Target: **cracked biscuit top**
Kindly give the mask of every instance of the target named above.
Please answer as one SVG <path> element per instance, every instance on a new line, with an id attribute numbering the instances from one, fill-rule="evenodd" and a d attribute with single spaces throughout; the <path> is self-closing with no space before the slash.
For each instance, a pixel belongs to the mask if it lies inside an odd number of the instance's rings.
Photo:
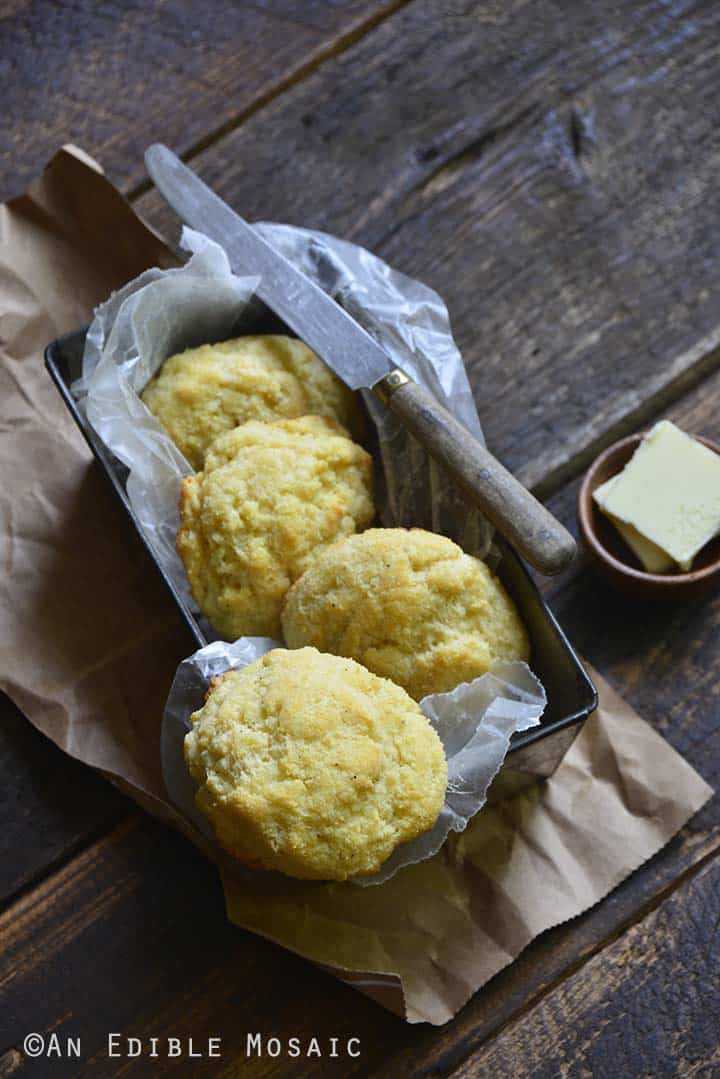
<path id="1" fill-rule="evenodd" d="M 309 414 L 327 415 L 357 435 L 361 426 L 361 412 L 355 395 L 298 339 L 280 335 L 244 336 L 216 344 L 206 344 L 169 357 L 141 394 L 142 399 L 195 470 L 202 469 L 207 446 L 219 435 L 250 420 L 269 422 Z"/>
<path id="2" fill-rule="evenodd" d="M 317 554 L 340 537 L 366 527 L 374 516 L 371 457 L 334 422 L 317 415 L 270 423 L 251 421 L 223 435 L 208 448 L 204 470 L 183 480 L 180 499 L 180 526 L 176 541 L 195 600 L 220 635 L 231 640 L 244 635 L 280 637 L 280 611 L 287 590 Z"/>
<path id="3" fill-rule="evenodd" d="M 441 742 L 417 704 L 400 687 L 373 674 L 355 662 L 304 648 L 297 650 L 275 649 L 243 669 L 231 671 L 213 682 L 203 707 L 193 715 L 184 750 L 188 769 L 198 785 L 197 805 L 209 820 L 221 845 L 244 863 L 308 879 L 343 880 L 376 872 L 397 845 L 431 829 L 443 805 L 448 771 Z"/>
<path id="4" fill-rule="evenodd" d="M 323 651 L 353 658 L 378 675 L 395 680 L 417 701 L 429 694 L 447 691 L 486 672 L 493 660 L 529 658 L 528 636 L 513 602 L 483 561 L 468 555 L 447 537 L 419 529 L 377 529 L 344 539 L 323 552 L 287 593 L 282 619 L 285 640 L 290 647 L 313 646 Z"/>

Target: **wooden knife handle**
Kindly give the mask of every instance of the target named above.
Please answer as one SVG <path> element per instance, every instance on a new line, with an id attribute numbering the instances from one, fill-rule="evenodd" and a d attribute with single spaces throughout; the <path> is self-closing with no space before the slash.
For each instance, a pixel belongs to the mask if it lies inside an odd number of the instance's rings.
<path id="1" fill-rule="evenodd" d="M 418 440 L 432 457 L 452 475 L 477 507 L 534 568 L 547 575 L 556 574 L 566 567 L 575 555 L 576 546 L 573 537 L 521 483 L 498 461 L 486 449 L 431 393 L 399 369 L 395 369 L 373 387 L 375 393 Z"/>

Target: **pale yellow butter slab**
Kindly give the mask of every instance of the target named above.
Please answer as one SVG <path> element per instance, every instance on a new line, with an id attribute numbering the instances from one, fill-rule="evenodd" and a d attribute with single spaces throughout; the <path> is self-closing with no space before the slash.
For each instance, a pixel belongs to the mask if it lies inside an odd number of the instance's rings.
<path id="1" fill-rule="evenodd" d="M 677 567 L 675 562 L 666 552 L 646 538 L 635 528 L 608 513 L 605 507 L 605 501 L 610 488 L 618 477 L 612 477 L 593 492 L 593 497 L 600 508 L 616 528 L 628 545 L 634 552 L 647 572 L 655 574 L 665 573 Z"/>
<path id="2" fill-rule="evenodd" d="M 634 529 L 643 537 L 661 549 L 684 570 L 689 569 L 695 554 L 720 531 L 720 456 L 687 435 L 669 421 L 659 421 L 646 436 L 625 468 L 613 481 L 600 507 L 610 516 Z"/>

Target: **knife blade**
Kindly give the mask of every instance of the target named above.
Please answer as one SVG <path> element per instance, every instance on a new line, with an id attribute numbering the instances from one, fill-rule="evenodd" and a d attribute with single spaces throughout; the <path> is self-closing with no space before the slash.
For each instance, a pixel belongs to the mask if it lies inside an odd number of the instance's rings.
<path id="1" fill-rule="evenodd" d="M 273 248 L 166 147 L 154 144 L 145 154 L 148 171 L 156 186 L 166 200 L 187 224 L 218 242 L 226 252 L 234 272 L 260 275 L 257 295 L 272 310 L 353 390 L 372 386 L 390 372 L 392 365 L 386 353 L 366 331 L 318 286 Z"/>
<path id="2" fill-rule="evenodd" d="M 559 522 L 506 470 L 428 390 L 392 364 L 382 347 L 338 304 L 260 236 L 167 147 L 156 143 L 145 152 L 147 171 L 164 198 L 184 222 L 219 243 L 226 252 L 233 270 L 261 276 L 257 296 L 274 312 L 352 389 L 371 388 L 441 465 L 448 470 L 472 501 L 535 568 L 549 575 L 564 569 L 575 554 L 575 541 Z"/>

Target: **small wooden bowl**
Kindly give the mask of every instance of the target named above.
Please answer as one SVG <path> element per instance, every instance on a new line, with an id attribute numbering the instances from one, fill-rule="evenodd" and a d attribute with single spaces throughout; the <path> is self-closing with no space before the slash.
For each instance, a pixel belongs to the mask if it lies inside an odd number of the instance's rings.
<path id="1" fill-rule="evenodd" d="M 586 474 L 578 495 L 577 511 L 581 537 L 593 561 L 609 581 L 623 592 L 648 599 L 671 599 L 684 600 L 704 593 L 720 583 L 720 537 L 716 537 L 699 552 L 690 571 L 664 574 L 652 574 L 644 571 L 641 562 L 624 541 L 617 530 L 596 505 L 592 497 L 595 489 L 622 470 L 629 460 L 642 439 L 643 434 L 636 434 L 613 444 L 597 457 Z M 702 436 L 692 437 L 720 455 L 720 445 Z"/>

